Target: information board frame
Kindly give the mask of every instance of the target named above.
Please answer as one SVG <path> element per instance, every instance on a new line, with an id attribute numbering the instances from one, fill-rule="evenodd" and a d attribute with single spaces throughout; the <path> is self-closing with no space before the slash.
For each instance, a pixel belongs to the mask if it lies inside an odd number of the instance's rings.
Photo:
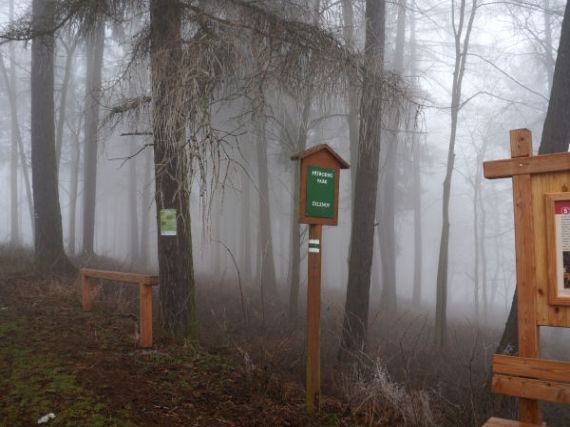
<path id="1" fill-rule="evenodd" d="M 560 193 L 545 193 L 546 220 L 547 255 L 548 265 L 548 304 L 557 306 L 561 305 L 566 306 L 570 306 L 570 192 L 562 192 Z M 567 212 L 558 212 L 563 210 L 567 210 Z"/>
<path id="2" fill-rule="evenodd" d="M 318 144 L 306 150 L 291 157 L 293 161 L 298 159 L 300 171 L 298 217 L 298 222 L 302 224 L 317 225 L 336 226 L 338 222 L 339 194 L 340 176 L 340 170 L 350 168 L 349 164 L 340 157 L 331 147 L 326 144 Z M 307 181 L 310 167 L 325 168 L 334 170 L 334 196 L 332 210 L 332 216 L 326 217 L 313 216 L 307 215 Z"/>

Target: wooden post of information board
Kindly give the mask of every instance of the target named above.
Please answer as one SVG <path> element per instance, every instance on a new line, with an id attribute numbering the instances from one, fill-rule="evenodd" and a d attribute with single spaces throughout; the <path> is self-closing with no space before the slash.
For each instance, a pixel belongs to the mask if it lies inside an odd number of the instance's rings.
<path id="1" fill-rule="evenodd" d="M 321 283 L 321 249 L 322 225 L 318 224 L 310 224 L 309 229 L 308 279 L 307 300 L 307 353 L 306 376 L 307 389 L 306 398 L 306 405 L 307 409 L 310 413 L 319 408 L 320 396 L 320 305 Z"/>
<path id="2" fill-rule="evenodd" d="M 535 251 L 533 210 L 528 208 L 533 202 L 532 198 L 533 194 L 530 174 L 513 176 L 513 196 L 515 223 L 515 236 L 517 283 L 517 305 L 519 356 L 535 358 L 539 356 L 539 339 L 536 319 L 535 296 L 536 291 L 535 272 Z M 510 131 L 511 158 L 516 159 L 532 157 L 532 139 L 531 132 L 527 129 L 519 129 Z M 538 400 L 533 400 L 521 398 L 519 402 L 519 421 L 538 424 L 541 418 Z"/>
<path id="3" fill-rule="evenodd" d="M 348 169 L 349 165 L 331 148 L 324 143 L 313 147 L 292 157 L 292 159 L 301 161 L 300 172 L 299 224 L 309 224 L 308 267 L 307 314 L 306 349 L 307 353 L 306 364 L 306 408 L 309 413 L 319 412 L 320 406 L 320 305 L 321 283 L 322 225 L 336 226 L 338 222 L 338 201 L 340 174 L 340 169 Z"/>

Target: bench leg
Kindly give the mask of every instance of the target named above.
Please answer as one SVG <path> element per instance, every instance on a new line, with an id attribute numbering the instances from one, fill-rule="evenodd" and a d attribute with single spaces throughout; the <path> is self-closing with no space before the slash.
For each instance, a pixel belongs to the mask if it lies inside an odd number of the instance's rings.
<path id="1" fill-rule="evenodd" d="M 139 284 L 140 302 L 140 329 L 139 346 L 143 348 L 151 348 L 153 343 L 152 326 L 152 286 L 143 284 Z"/>
<path id="2" fill-rule="evenodd" d="M 91 294 L 91 285 L 90 280 L 88 276 L 84 274 L 81 274 L 82 292 L 82 306 L 84 311 L 91 311 L 92 307 Z"/>

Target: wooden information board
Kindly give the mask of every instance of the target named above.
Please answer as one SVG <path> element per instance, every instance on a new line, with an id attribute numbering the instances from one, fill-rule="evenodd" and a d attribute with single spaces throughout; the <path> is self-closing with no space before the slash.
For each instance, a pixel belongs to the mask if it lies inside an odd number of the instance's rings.
<path id="1" fill-rule="evenodd" d="M 485 178 L 492 179 L 511 177 L 513 182 L 513 196 L 516 257 L 518 334 L 519 356 L 495 355 L 493 359 L 493 375 L 492 388 L 495 392 L 519 397 L 520 421 L 542 426 L 539 401 L 544 400 L 562 403 L 570 403 L 570 362 L 546 360 L 540 358 L 539 326 L 570 327 L 570 282 L 566 267 L 570 267 L 570 217 L 570 153 L 563 153 L 533 156 L 531 132 L 525 128 L 511 131 L 511 159 L 484 162 Z M 485 426 L 499 425 L 492 419 Z"/>
<path id="2" fill-rule="evenodd" d="M 322 225 L 337 225 L 338 219 L 339 192 L 340 170 L 349 168 L 348 163 L 341 158 L 331 147 L 325 144 L 319 144 L 292 157 L 292 160 L 300 160 L 299 217 L 299 224 L 309 224 L 307 310 L 307 332 L 306 349 L 307 353 L 306 368 L 306 407 L 309 414 L 319 410 L 320 404 L 320 305 L 321 279 Z"/>

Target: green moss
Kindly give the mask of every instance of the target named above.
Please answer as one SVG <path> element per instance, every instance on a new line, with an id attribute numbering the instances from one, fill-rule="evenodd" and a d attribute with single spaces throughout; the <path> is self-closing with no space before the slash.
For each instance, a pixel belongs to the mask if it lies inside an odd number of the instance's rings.
<path id="1" fill-rule="evenodd" d="M 125 413 L 109 414 L 104 399 L 81 387 L 73 374 L 66 369 L 66 361 L 61 359 L 57 354 L 49 353 L 39 349 L 37 343 L 44 338 L 38 335 L 38 331 L 22 322 L 8 319 L 5 310 L 0 317 L 0 338 L 3 342 L 0 346 L 0 396 L 0 426 L 25 425 L 34 425 L 42 415 L 53 412 L 57 417 L 48 424 L 52 426 L 75 426 L 79 425 L 100 426 L 126 426 L 133 425 L 128 421 Z"/>

